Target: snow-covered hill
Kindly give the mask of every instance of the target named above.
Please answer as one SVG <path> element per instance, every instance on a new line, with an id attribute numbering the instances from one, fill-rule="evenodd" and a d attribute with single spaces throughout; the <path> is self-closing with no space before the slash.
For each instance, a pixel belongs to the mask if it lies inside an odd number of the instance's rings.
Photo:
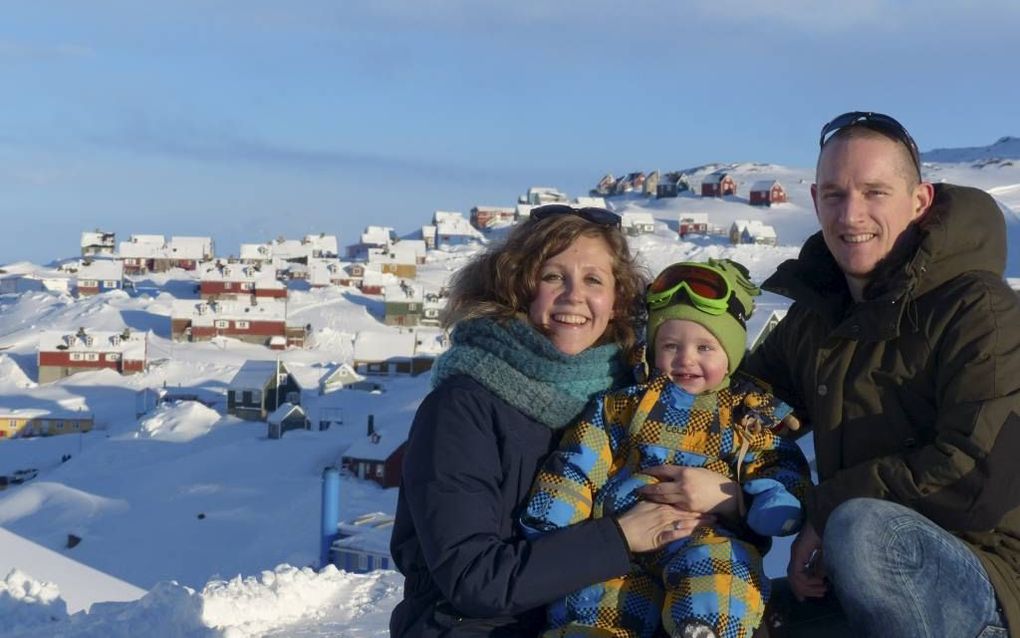
<path id="1" fill-rule="evenodd" d="M 68 407 L 85 404 L 95 413 L 98 428 L 91 433 L 0 442 L 0 475 L 24 468 L 39 469 L 37 478 L 0 492 L 0 526 L 45 553 L 62 556 L 149 593 L 134 603 L 101 603 L 118 597 L 98 584 L 83 591 L 78 581 L 44 585 L 60 576 L 32 572 L 32 563 L 0 538 L 0 555 L 15 559 L 0 564 L 20 568 L 0 583 L 0 636 L 258 636 L 385 635 L 388 611 L 400 596 L 401 577 L 391 571 L 360 575 L 306 569 L 317 562 L 321 471 L 364 435 L 369 413 L 379 428 L 407 423 L 428 388 L 427 377 L 386 379 L 384 394 L 350 392 L 344 407 L 344 424 L 323 432 L 290 431 L 280 440 L 267 440 L 265 424 L 241 421 L 201 404 L 187 401 L 151 406 L 141 391 L 160 387 L 220 398 L 235 373 L 247 359 L 274 359 L 277 352 L 227 339 L 195 344 L 170 341 L 169 314 L 173 299 L 195 294 L 189 273 L 177 271 L 144 279 L 136 293 L 112 292 L 83 300 L 44 291 L 0 296 L 0 407 L 37 402 Z M 664 200 L 613 199 L 618 211 L 650 211 L 657 222 L 655 233 L 632 238 L 632 247 L 651 273 L 677 260 L 728 256 L 744 263 L 759 282 L 782 261 L 795 256 L 802 241 L 817 229 L 810 194 L 811 170 L 747 162 L 725 166 L 738 179 L 738 196 L 712 200 L 688 194 Z M 313 326 L 308 348 L 278 353 L 290 365 L 318 366 L 350 360 L 353 336 L 360 330 L 393 330 L 380 324 L 381 300 L 354 289 L 292 290 L 289 314 Z M 36 348 L 43 330 L 75 331 L 79 328 L 149 332 L 149 370 L 127 378 L 108 371 L 85 373 L 39 386 Z M 925 173 L 932 180 L 976 185 L 995 195 L 1004 210 L 1011 253 L 1007 275 L 1020 278 L 1020 167 L 1007 162 L 968 164 L 962 153 L 949 163 L 936 163 L 926 154 Z M 780 246 L 731 246 L 722 235 L 677 237 L 678 218 L 687 213 L 707 213 L 712 224 L 722 230 L 738 219 L 760 220 L 776 227 Z M 342 481 L 341 517 L 394 509 L 397 491 L 346 476 Z M 752 181 L 776 177 L 788 191 L 790 202 L 765 209 L 747 206 L 746 192 Z M 470 255 L 469 251 L 432 254 L 418 278 L 441 285 Z M 787 301 L 766 294 L 754 319 L 759 321 Z M 767 558 L 770 573 L 785 571 L 784 543 Z M 722 164 L 692 170 L 693 185 Z M 23 262 L 4 270 L 49 270 Z M 82 541 L 68 549 L 69 533 Z M 40 262 L 59 256 L 39 255 Z"/>

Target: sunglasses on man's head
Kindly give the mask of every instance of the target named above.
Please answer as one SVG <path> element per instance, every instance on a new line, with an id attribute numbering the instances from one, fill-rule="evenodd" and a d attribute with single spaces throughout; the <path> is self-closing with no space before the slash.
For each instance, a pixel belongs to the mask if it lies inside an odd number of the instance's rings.
<path id="1" fill-rule="evenodd" d="M 829 139 L 840 130 L 852 126 L 861 126 L 878 132 L 905 145 L 910 153 L 915 168 L 920 179 L 921 173 L 921 165 L 918 148 L 914 140 L 903 126 L 896 119 L 880 113 L 855 111 L 842 114 L 834 118 L 822 128 L 820 136 L 820 148 L 823 148 Z"/>
<path id="2" fill-rule="evenodd" d="M 531 218 L 538 220 L 560 215 L 575 215 L 595 224 L 617 228 L 621 228 L 621 219 L 619 215 L 606 209 L 597 207 L 589 207 L 577 208 L 564 204 L 548 204 L 534 208 L 531 212 Z"/>

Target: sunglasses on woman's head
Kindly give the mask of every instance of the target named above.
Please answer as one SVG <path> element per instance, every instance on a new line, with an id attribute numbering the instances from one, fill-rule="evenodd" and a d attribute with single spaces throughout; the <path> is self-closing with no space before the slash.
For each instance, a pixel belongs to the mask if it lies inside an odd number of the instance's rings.
<path id="1" fill-rule="evenodd" d="M 879 113 L 854 111 L 842 114 L 834 118 L 822 128 L 820 136 L 820 148 L 824 147 L 828 140 L 839 131 L 845 128 L 853 126 L 861 126 L 878 132 L 905 145 L 910 153 L 915 168 L 920 180 L 921 170 L 921 165 L 918 148 L 915 142 L 903 125 L 890 116 Z"/>
<path id="2" fill-rule="evenodd" d="M 621 219 L 619 215 L 606 209 L 597 207 L 587 207 L 577 208 L 564 204 L 548 204 L 531 209 L 531 218 L 538 220 L 560 215 L 575 215 L 595 224 L 617 228 L 621 228 Z"/>
<path id="3" fill-rule="evenodd" d="M 658 310 L 675 304 L 686 303 L 707 314 L 717 316 L 729 312 L 743 327 L 746 322 L 745 313 L 731 285 L 722 272 L 706 264 L 694 263 L 680 263 L 667 267 L 648 287 L 646 293 L 646 302 L 650 310 Z M 682 290 L 684 296 L 678 296 Z"/>

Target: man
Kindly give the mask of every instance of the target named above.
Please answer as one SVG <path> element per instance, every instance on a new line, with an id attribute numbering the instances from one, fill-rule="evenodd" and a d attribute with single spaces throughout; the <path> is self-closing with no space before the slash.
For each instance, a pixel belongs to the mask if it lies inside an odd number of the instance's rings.
<path id="1" fill-rule="evenodd" d="M 794 300 L 786 317 L 744 364 L 744 371 L 771 383 L 776 394 L 792 404 L 813 429 L 819 483 L 807 501 L 807 521 L 791 549 L 788 584 L 798 601 L 836 598 L 855 636 L 983 636 L 1020 634 L 1020 302 L 1003 280 L 1006 253 L 1004 217 L 991 197 L 976 189 L 922 181 L 917 146 L 901 124 L 882 114 L 855 112 L 839 116 L 823 128 L 812 195 L 821 231 L 807 240 L 797 259 L 784 262 L 762 287 Z M 791 616 L 801 615 L 805 606 L 794 604 Z"/>

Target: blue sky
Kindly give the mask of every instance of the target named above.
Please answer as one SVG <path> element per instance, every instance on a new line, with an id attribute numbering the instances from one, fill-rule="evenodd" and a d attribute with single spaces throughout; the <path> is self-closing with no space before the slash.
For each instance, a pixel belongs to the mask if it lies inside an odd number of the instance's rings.
<path id="1" fill-rule="evenodd" d="M 1020 135 L 1020 85 L 1015 81 L 1020 50 L 1020 2 L 992 0 L 974 2 L 751 0 L 588 2 L 450 0 L 224 1 L 147 3 L 99 0 L 6 4 L 0 27 L 0 120 L 0 263 L 23 259 L 44 262 L 76 253 L 80 231 L 97 227 L 118 232 L 214 236 L 219 254 L 236 253 L 239 243 L 325 231 L 350 244 L 367 223 L 391 225 L 402 235 L 428 221 L 434 209 L 467 211 L 475 204 L 510 205 L 530 185 L 550 185 L 581 195 L 605 172 L 678 169 L 711 162 L 761 161 L 797 166 L 814 164 L 818 129 L 830 116 L 851 109 L 884 110 L 905 122 L 923 149 L 990 144 L 1003 135 Z"/>

